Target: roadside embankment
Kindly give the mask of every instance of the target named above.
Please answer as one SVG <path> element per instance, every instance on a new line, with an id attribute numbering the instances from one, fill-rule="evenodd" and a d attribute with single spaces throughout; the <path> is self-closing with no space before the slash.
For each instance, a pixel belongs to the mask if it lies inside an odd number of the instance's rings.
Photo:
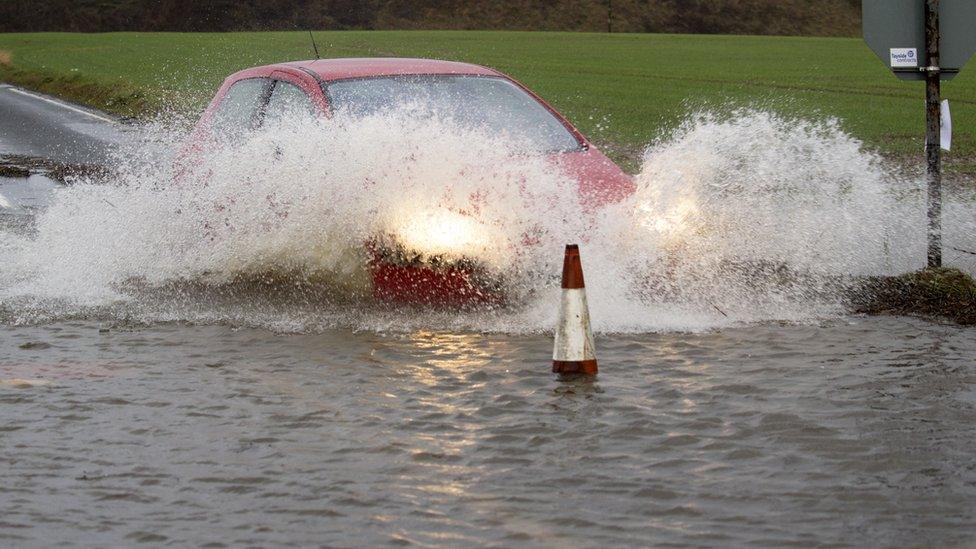
<path id="1" fill-rule="evenodd" d="M 856 311 L 869 314 L 893 314 L 930 316 L 948 319 L 963 325 L 976 325 L 976 281 L 968 275 L 955 268 L 928 268 L 920 271 L 909 273 L 894 277 L 879 277 L 870 279 L 866 284 L 863 292 L 856 300 Z"/>
<path id="2" fill-rule="evenodd" d="M 111 85 L 92 81 L 76 74 L 66 74 L 35 69 L 23 69 L 15 66 L 12 53 L 0 49 L 0 81 L 48 94 L 124 117 L 140 118 L 151 114 L 158 108 L 150 99 L 146 91 L 130 85 L 120 84 Z"/>

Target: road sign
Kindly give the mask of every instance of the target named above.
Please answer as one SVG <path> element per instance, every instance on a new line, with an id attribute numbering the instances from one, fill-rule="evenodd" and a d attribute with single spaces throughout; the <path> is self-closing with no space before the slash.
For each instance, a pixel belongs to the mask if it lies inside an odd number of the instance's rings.
<path id="1" fill-rule="evenodd" d="M 929 267 L 942 267 L 942 199 L 941 170 L 942 121 L 940 116 L 941 80 L 949 79 L 959 72 L 976 50 L 976 0 L 862 0 L 863 36 L 868 45 L 899 78 L 910 80 L 925 80 L 926 98 L 926 135 L 928 243 L 927 262 Z"/>
<path id="2" fill-rule="evenodd" d="M 865 41 L 878 57 L 900 78 L 908 80 L 923 80 L 927 77 L 922 69 L 926 66 L 925 0 L 862 0 L 863 34 Z M 952 79 L 976 51 L 976 0 L 940 0 L 939 11 L 940 40 L 939 49 L 941 80 Z"/>

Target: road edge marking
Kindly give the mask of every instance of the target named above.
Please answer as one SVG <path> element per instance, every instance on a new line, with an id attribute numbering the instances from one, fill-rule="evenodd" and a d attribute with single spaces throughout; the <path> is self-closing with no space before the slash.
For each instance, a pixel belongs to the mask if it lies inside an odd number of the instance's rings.
<path id="1" fill-rule="evenodd" d="M 112 124 L 117 124 L 116 120 L 90 112 L 80 108 L 49 98 L 33 93 L 11 86 L 5 88 L 10 91 L 58 106 L 72 111 L 81 114 Z"/>

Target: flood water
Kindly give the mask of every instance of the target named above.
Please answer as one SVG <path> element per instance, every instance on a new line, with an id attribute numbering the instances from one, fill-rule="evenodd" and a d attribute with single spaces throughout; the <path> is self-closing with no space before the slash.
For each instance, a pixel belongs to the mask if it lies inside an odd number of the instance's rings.
<path id="1" fill-rule="evenodd" d="M 634 194 L 597 217 L 581 210 L 575 181 L 543 159 L 516 154 L 489 137 L 425 121 L 382 119 L 347 125 L 298 125 L 204 159 L 205 185 L 174 184 L 173 161 L 125 155 L 103 179 L 82 177 L 65 186 L 39 176 L 0 182 L 0 546 L 366 546 L 387 545 L 602 546 L 937 546 L 970 544 L 976 530 L 976 329 L 908 317 L 851 315 L 845 298 L 862 276 L 897 274 L 919 268 L 925 253 L 923 181 L 902 178 L 835 124 L 799 124 L 759 111 L 727 118 L 702 117 L 647 150 Z M 410 236 L 416 220 L 442 220 L 475 236 L 461 250 L 502 274 L 519 303 L 492 311 L 423 311 L 382 306 L 357 293 L 363 244 L 378 233 Z M 596 380 L 561 379 L 549 372 L 563 248 L 580 241 L 601 370 Z M 946 262 L 973 274 L 976 229 L 971 188 L 946 192 Z M 162 131 L 156 142 L 180 142 Z"/>
<path id="2" fill-rule="evenodd" d="M 909 318 L 847 317 L 809 325 L 764 324 L 696 334 L 653 334 L 599 337 L 601 372 L 596 381 L 560 380 L 549 373 L 549 337 L 427 331 L 393 334 L 331 330 L 323 333 L 284 335 L 259 329 L 163 324 L 147 327 L 71 322 L 0 329 L 0 417 L 0 538 L 5 546 L 122 545 L 138 542 L 201 546 L 468 544 L 588 546 L 602 545 L 962 545 L 976 536 L 976 331 Z"/>

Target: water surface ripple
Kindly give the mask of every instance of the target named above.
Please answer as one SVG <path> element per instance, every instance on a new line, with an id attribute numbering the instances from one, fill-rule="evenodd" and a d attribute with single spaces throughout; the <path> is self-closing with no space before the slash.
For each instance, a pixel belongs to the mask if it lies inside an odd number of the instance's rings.
<path id="1" fill-rule="evenodd" d="M 601 376 L 594 382 L 558 380 L 548 372 L 549 337 L 426 332 L 395 335 L 339 330 L 286 336 L 265 330 L 171 324 L 103 330 L 89 321 L 3 328 L 0 339 L 0 545 L 16 546 L 168 544 L 201 546 L 467 544 L 575 546 L 624 545 L 938 545 L 966 543 L 976 535 L 976 331 L 914 319 L 848 317 L 815 326 L 764 324 L 696 334 L 668 333 L 600 337 Z"/>

